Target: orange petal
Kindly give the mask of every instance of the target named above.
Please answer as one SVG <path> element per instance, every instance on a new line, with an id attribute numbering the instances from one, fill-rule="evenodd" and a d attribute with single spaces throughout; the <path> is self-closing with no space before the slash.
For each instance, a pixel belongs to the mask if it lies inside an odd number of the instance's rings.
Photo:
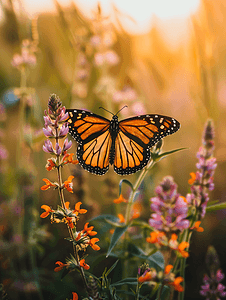
<path id="1" fill-rule="evenodd" d="M 66 201 L 68 202 L 65 202 L 65 205 L 66 209 L 69 209 L 70 202 Z"/>
<path id="2" fill-rule="evenodd" d="M 91 267 L 89 265 L 85 263 L 85 259 L 81 259 L 83 260 L 80 260 L 79 265 L 80 263 L 80 266 L 84 268 L 86 270 L 87 270 Z"/>
<path id="3" fill-rule="evenodd" d="M 49 212 L 44 212 L 39 216 L 42 218 L 46 218 L 49 214 Z"/>
<path id="4" fill-rule="evenodd" d="M 178 237 L 174 232 L 171 236 L 172 241 L 173 240 L 177 240 Z"/>
<path id="5" fill-rule="evenodd" d="M 46 178 L 41 179 L 48 185 L 54 185 Z"/>
<path id="6" fill-rule="evenodd" d="M 125 219 L 123 215 L 121 214 L 116 215 L 118 216 L 120 224 L 121 223 L 125 223 Z"/>
<path id="7" fill-rule="evenodd" d="M 148 272 L 144 275 L 146 276 L 140 276 L 138 279 L 139 282 L 142 283 L 148 281 L 150 281 L 152 278 L 151 274 L 152 273 Z"/>
<path id="8" fill-rule="evenodd" d="M 188 247 L 189 245 L 189 243 L 185 241 L 184 241 L 180 243 L 178 247 L 178 250 L 181 251 Z"/>
<path id="9" fill-rule="evenodd" d="M 43 205 L 40 207 L 46 211 L 51 211 L 51 208 L 47 205 Z"/>
<path id="10" fill-rule="evenodd" d="M 120 198 L 115 199 L 113 202 L 117 204 L 124 202 L 125 202 L 125 203 L 129 201 L 125 199 L 122 195 L 121 193 L 119 197 Z"/>
<path id="11" fill-rule="evenodd" d="M 170 274 L 169 273 L 173 267 L 173 265 L 167 265 L 165 268 L 165 269 L 164 273 L 166 274 Z"/>
<path id="12" fill-rule="evenodd" d="M 50 188 L 50 186 L 49 185 L 45 185 L 41 187 L 41 190 L 46 190 Z"/>
<path id="13" fill-rule="evenodd" d="M 71 175 L 72 176 L 69 176 L 67 180 L 68 182 L 72 182 L 72 179 L 75 177 Z"/>
<path id="14" fill-rule="evenodd" d="M 78 294 L 76 292 L 72 292 L 73 296 L 73 299 L 71 300 L 78 300 Z"/>
<path id="15" fill-rule="evenodd" d="M 77 202 L 75 205 L 75 210 L 78 211 L 80 210 L 80 205 L 81 207 L 82 202 Z"/>
<path id="16" fill-rule="evenodd" d="M 195 181 L 196 179 L 196 174 L 193 172 L 191 172 L 190 175 L 191 177 L 188 181 L 188 182 L 191 186 Z"/>

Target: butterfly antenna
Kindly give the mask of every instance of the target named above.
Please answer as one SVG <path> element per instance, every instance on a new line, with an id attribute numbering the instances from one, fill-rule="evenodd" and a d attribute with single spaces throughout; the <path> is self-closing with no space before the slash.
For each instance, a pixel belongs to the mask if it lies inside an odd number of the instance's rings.
<path id="1" fill-rule="evenodd" d="M 119 112 L 125 108 L 129 106 L 126 105 L 124 106 L 116 113 L 117 116 Z"/>
<path id="2" fill-rule="evenodd" d="M 102 109 L 108 112 L 113 115 L 115 115 L 113 113 L 102 107 L 99 107 L 99 109 Z"/>

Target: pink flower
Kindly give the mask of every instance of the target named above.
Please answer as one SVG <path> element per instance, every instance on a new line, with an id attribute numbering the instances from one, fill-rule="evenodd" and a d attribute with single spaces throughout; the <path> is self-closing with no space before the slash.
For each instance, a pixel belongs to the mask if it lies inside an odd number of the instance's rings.
<path id="1" fill-rule="evenodd" d="M 132 110 L 135 114 L 140 115 L 145 114 L 145 108 L 142 102 L 137 102 L 132 105 Z"/>

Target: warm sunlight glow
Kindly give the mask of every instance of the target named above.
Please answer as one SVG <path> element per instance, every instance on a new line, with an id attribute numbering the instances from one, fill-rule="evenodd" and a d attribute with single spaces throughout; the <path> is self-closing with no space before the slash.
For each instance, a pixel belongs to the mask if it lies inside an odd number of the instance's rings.
<path id="1" fill-rule="evenodd" d="M 96 9 L 98 1 L 102 6 L 103 12 L 108 14 L 111 12 L 113 4 L 121 13 L 121 20 L 128 30 L 132 32 L 140 33 L 148 30 L 151 24 L 152 17 L 155 16 L 163 21 L 180 18 L 180 19 L 188 17 L 191 14 L 195 12 L 198 8 L 200 0 L 191 0 L 187 1 L 175 0 L 141 0 L 137 1 L 125 0 L 113 0 L 115 1 L 107 0 L 73 0 L 83 12 L 86 16 L 91 16 L 93 11 Z M 40 12 L 55 11 L 54 2 L 51 0 L 23 0 L 26 12 L 27 11 L 31 16 Z M 71 0 L 59 0 L 59 4 L 66 6 L 70 4 Z M 134 20 L 132 22 L 131 18 Z"/>

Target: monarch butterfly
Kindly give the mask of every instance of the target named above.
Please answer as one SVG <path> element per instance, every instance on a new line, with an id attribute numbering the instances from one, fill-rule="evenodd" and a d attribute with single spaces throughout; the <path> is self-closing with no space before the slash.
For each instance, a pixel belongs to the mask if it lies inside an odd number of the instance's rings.
<path id="1" fill-rule="evenodd" d="M 180 123 L 173 118 L 156 114 L 148 115 L 150 114 L 137 116 L 118 121 L 117 113 L 109 120 L 101 116 L 88 111 L 76 109 L 67 109 L 69 116 L 68 121 L 69 132 L 74 139 L 78 142 L 77 154 L 77 158 L 81 166 L 86 170 L 94 174 L 101 175 L 105 174 L 109 168 L 109 164 L 114 165 L 114 171 L 120 175 L 126 175 L 134 173 L 140 170 L 146 166 L 150 158 L 150 148 L 162 138 L 175 132 L 180 128 Z"/>

